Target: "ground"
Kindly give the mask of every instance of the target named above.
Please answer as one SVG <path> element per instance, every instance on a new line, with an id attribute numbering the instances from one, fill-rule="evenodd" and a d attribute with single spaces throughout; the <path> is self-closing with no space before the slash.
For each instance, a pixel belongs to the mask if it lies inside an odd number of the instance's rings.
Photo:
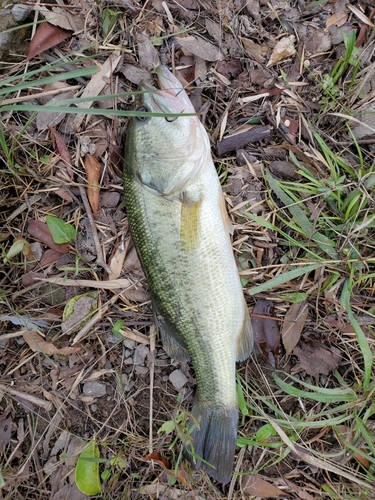
<path id="1" fill-rule="evenodd" d="M 89 494 L 107 499 L 179 498 L 204 499 L 276 498 L 375 498 L 374 311 L 375 242 L 374 99 L 374 9 L 371 1 L 337 1 L 167 0 L 95 2 L 91 0 L 59 0 L 55 4 L 30 4 L 24 16 L 3 5 L 0 73 L 0 221 L 1 264 L 0 269 L 0 494 L 3 499 L 84 499 Z M 220 485 L 200 471 L 192 471 L 181 457 L 186 420 L 194 397 L 195 381 L 192 365 L 171 360 L 163 350 L 154 325 L 148 288 L 129 234 L 122 185 L 122 159 L 127 123 L 139 81 L 160 63 L 174 70 L 208 131 L 233 230 L 233 247 L 252 320 L 256 345 L 253 356 L 237 366 L 240 421 L 234 472 L 230 485 Z M 89 460 L 77 459 L 83 452 Z"/>

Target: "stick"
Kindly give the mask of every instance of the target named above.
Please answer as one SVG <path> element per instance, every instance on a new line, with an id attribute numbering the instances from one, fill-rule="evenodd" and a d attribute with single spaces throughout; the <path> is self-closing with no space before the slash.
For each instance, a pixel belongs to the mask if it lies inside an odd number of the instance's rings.
<path id="1" fill-rule="evenodd" d="M 217 150 L 220 157 L 227 153 L 231 151 L 235 151 L 242 148 L 247 144 L 257 142 L 270 136 L 272 128 L 271 126 L 258 126 L 260 127 L 255 127 L 245 132 L 241 133 L 225 138 L 221 141 L 217 141 Z"/>

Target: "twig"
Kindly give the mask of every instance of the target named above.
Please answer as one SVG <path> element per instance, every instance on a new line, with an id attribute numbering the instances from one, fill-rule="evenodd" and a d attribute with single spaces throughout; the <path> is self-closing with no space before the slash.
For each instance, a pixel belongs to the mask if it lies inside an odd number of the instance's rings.
<path id="1" fill-rule="evenodd" d="M 51 411 L 53 407 L 53 404 L 31 395 L 27 393 L 21 392 L 19 391 L 2 384 L 0 384 L 0 390 L 12 395 L 23 399 L 43 408 L 48 411 Z"/>
<path id="2" fill-rule="evenodd" d="M 96 227 L 95 222 L 91 209 L 86 193 L 84 186 L 79 186 L 80 193 L 89 221 L 93 236 L 94 243 L 97 255 L 97 265 L 101 266 L 108 274 L 111 274 L 112 272 L 111 268 L 108 266 L 104 260 L 100 243 Z"/>
<path id="3" fill-rule="evenodd" d="M 149 416 L 149 454 L 153 453 L 153 446 L 152 442 L 153 438 L 153 396 L 154 382 L 155 352 L 155 348 L 156 330 L 154 325 L 150 327 L 150 351 L 151 355 L 150 372 L 150 393 Z"/>
<path id="4" fill-rule="evenodd" d="M 98 311 L 84 326 L 77 334 L 73 340 L 72 345 L 76 344 L 76 343 L 84 337 L 92 328 L 102 317 L 105 312 L 116 302 L 119 296 L 118 294 L 112 297 L 108 302 L 101 307 Z"/>
<path id="5" fill-rule="evenodd" d="M 219 156 L 221 156 L 231 151 L 235 151 L 242 148 L 247 144 L 257 142 L 261 140 L 270 136 L 272 128 L 271 126 L 258 126 L 260 127 L 255 127 L 245 132 L 241 133 L 225 138 L 221 141 L 217 142 L 217 149 Z"/>

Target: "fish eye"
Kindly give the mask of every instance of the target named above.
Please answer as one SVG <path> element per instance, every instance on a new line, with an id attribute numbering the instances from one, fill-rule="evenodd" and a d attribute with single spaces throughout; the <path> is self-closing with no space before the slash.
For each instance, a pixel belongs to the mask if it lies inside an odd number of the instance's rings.
<path id="1" fill-rule="evenodd" d="M 149 120 L 151 118 L 148 116 L 135 116 L 136 120 L 143 122 L 145 122 Z M 136 111 L 145 112 L 150 112 L 150 109 L 147 107 L 143 105 L 136 109 Z"/>
<path id="2" fill-rule="evenodd" d="M 166 121 L 169 122 L 175 122 L 173 121 L 177 120 L 178 117 L 165 117 Z"/>

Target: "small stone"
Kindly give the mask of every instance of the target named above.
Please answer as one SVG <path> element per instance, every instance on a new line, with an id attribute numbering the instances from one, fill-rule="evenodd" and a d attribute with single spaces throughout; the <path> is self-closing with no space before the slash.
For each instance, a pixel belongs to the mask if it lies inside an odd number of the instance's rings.
<path id="1" fill-rule="evenodd" d="M 110 334 L 109 334 L 107 339 L 110 344 L 116 344 L 122 341 L 122 339 L 115 336 L 116 335 Z"/>
<path id="2" fill-rule="evenodd" d="M 42 246 L 40 242 L 33 242 L 31 245 L 31 247 L 33 254 L 35 258 L 38 262 L 42 259 L 43 253 L 44 252 Z"/>
<path id="3" fill-rule="evenodd" d="M 187 379 L 183 373 L 179 370 L 175 370 L 169 375 L 169 379 L 172 384 L 176 389 L 180 389 L 186 384 L 187 380 Z"/>
<path id="4" fill-rule="evenodd" d="M 144 365 L 144 362 L 149 352 L 149 348 L 145 345 L 141 344 L 136 347 L 134 355 L 134 364 L 137 365 Z"/>
<path id="5" fill-rule="evenodd" d="M 149 369 L 147 367 L 143 366 L 141 366 L 137 365 L 136 367 L 135 365 L 135 372 L 139 374 L 140 375 L 145 375 L 149 373 Z"/>
<path id="6" fill-rule="evenodd" d="M 12 9 L 11 13 L 13 18 L 16 22 L 20 22 L 25 20 L 30 14 L 33 10 L 31 6 L 24 5 L 20 4 L 16 4 Z"/>
<path id="7" fill-rule="evenodd" d="M 106 385 L 97 381 L 91 381 L 93 382 L 88 382 L 84 383 L 83 388 L 83 394 L 86 395 L 94 397 L 102 397 L 107 394 L 106 393 L 107 389 L 106 390 Z"/>
<path id="8" fill-rule="evenodd" d="M 136 343 L 133 339 L 125 338 L 123 342 L 124 342 L 124 346 L 129 349 L 134 349 L 136 345 Z"/>
<path id="9" fill-rule="evenodd" d="M 96 404 L 92 404 L 90 408 L 92 412 L 96 412 L 98 409 L 98 408 Z"/>

